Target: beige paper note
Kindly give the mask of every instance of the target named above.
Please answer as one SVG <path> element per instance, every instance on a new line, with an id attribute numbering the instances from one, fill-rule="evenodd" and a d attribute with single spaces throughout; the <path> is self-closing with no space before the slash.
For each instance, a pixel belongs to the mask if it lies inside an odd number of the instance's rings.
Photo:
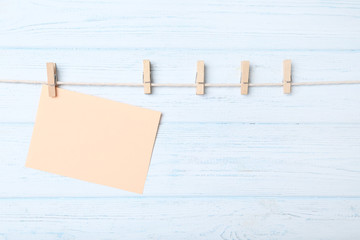
<path id="1" fill-rule="evenodd" d="M 57 97 L 53 98 L 49 97 L 47 87 L 43 86 L 26 165 L 28 167 L 86 181 L 109 186 L 137 193 L 142 193 L 147 175 L 161 115 L 160 112 L 142 108 L 105 99 L 94 96 L 79 93 L 59 88 L 57 90 Z"/>

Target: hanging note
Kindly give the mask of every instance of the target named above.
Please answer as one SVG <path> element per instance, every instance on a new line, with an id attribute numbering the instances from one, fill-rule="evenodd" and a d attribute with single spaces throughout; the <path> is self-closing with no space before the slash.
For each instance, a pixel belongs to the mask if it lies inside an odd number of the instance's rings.
<path id="1" fill-rule="evenodd" d="M 137 193 L 143 193 L 144 186 L 161 116 L 160 112 L 113 101 L 94 96 L 79 93 L 59 88 L 57 90 L 57 98 L 49 97 L 47 86 L 43 86 L 26 164 L 27 167 L 90 182 L 109 186 Z"/>

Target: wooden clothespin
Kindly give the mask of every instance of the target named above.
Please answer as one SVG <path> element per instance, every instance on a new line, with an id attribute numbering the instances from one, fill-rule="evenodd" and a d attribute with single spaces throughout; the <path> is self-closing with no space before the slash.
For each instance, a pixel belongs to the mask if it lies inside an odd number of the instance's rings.
<path id="1" fill-rule="evenodd" d="M 242 61 L 241 64 L 241 93 L 242 95 L 246 95 L 248 94 L 249 80 L 249 61 Z"/>
<path id="2" fill-rule="evenodd" d="M 57 82 L 57 73 L 56 64 L 51 62 L 49 62 L 46 64 L 47 70 L 48 86 L 49 96 L 53 98 L 57 96 L 56 88 Z"/>
<path id="3" fill-rule="evenodd" d="M 291 72 L 291 60 L 284 60 L 283 63 L 283 92 L 286 94 L 290 94 L 291 92 L 291 83 L 292 79 Z"/>
<path id="4" fill-rule="evenodd" d="M 199 95 L 203 95 L 205 91 L 205 69 L 204 60 L 203 62 L 202 60 L 197 62 L 197 66 L 196 83 L 196 94 Z"/>
<path id="5" fill-rule="evenodd" d="M 144 93 L 147 94 L 151 94 L 151 73 L 150 60 L 143 60 L 143 75 Z"/>

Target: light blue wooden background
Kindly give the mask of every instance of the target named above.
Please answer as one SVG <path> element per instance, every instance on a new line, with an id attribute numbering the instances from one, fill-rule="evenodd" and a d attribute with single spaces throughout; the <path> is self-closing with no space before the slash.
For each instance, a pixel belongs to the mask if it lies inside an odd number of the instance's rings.
<path id="1" fill-rule="evenodd" d="M 360 239 L 360 85 L 326 86 L 295 86 L 290 96 L 284 95 L 280 87 L 250 88 L 250 96 L 241 96 L 239 88 L 207 88 L 205 96 L 195 96 L 195 88 L 154 88 L 152 96 L 144 95 L 142 88 L 110 87 L 65 87 L 73 90 L 161 111 L 163 116 L 143 196 L 25 168 L 25 162 L 33 127 L 40 91 L 40 85 L 0 84 L 0 239 L 75 239 L 79 240 L 120 239 L 249 239 Z M 42 0 L 23 1 L 17 0 L 0 0 L 0 79 L 46 80 L 45 62 L 54 60 L 58 65 L 60 81 L 97 82 L 127 82 L 140 83 L 142 79 L 142 59 L 151 59 L 154 81 L 158 83 L 194 83 L 197 60 L 204 60 L 207 66 L 206 81 L 213 83 L 238 83 L 240 78 L 240 60 L 251 60 L 251 82 L 280 82 L 282 77 L 282 59 L 293 59 L 293 82 L 315 81 L 360 80 L 360 1 L 308 0 L 264 1 L 203 1 L 133 0 L 129 1 L 101 0 L 54 1 Z"/>

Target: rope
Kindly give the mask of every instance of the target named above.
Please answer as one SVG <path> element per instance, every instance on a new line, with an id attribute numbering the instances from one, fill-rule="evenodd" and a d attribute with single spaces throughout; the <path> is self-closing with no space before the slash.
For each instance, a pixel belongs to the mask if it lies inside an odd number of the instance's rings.
<path id="1" fill-rule="evenodd" d="M 142 87 L 145 85 L 142 83 L 102 83 L 80 82 L 64 82 L 58 81 L 56 85 L 62 85 L 85 86 L 119 86 L 138 87 Z M 293 86 L 301 86 L 322 85 L 328 85 L 351 84 L 360 84 L 360 81 L 320 81 L 316 82 L 307 82 L 289 83 Z M 1 83 L 7 83 L 30 84 L 42 84 L 47 85 L 48 83 L 43 81 L 21 80 L 0 80 Z M 182 84 L 160 83 L 151 83 L 151 86 L 156 87 L 196 87 L 196 84 Z M 236 84 L 228 83 L 204 83 L 205 87 L 241 87 L 241 84 L 235 83 Z M 283 86 L 283 83 L 248 83 L 249 87 L 260 87 L 279 86 Z"/>

